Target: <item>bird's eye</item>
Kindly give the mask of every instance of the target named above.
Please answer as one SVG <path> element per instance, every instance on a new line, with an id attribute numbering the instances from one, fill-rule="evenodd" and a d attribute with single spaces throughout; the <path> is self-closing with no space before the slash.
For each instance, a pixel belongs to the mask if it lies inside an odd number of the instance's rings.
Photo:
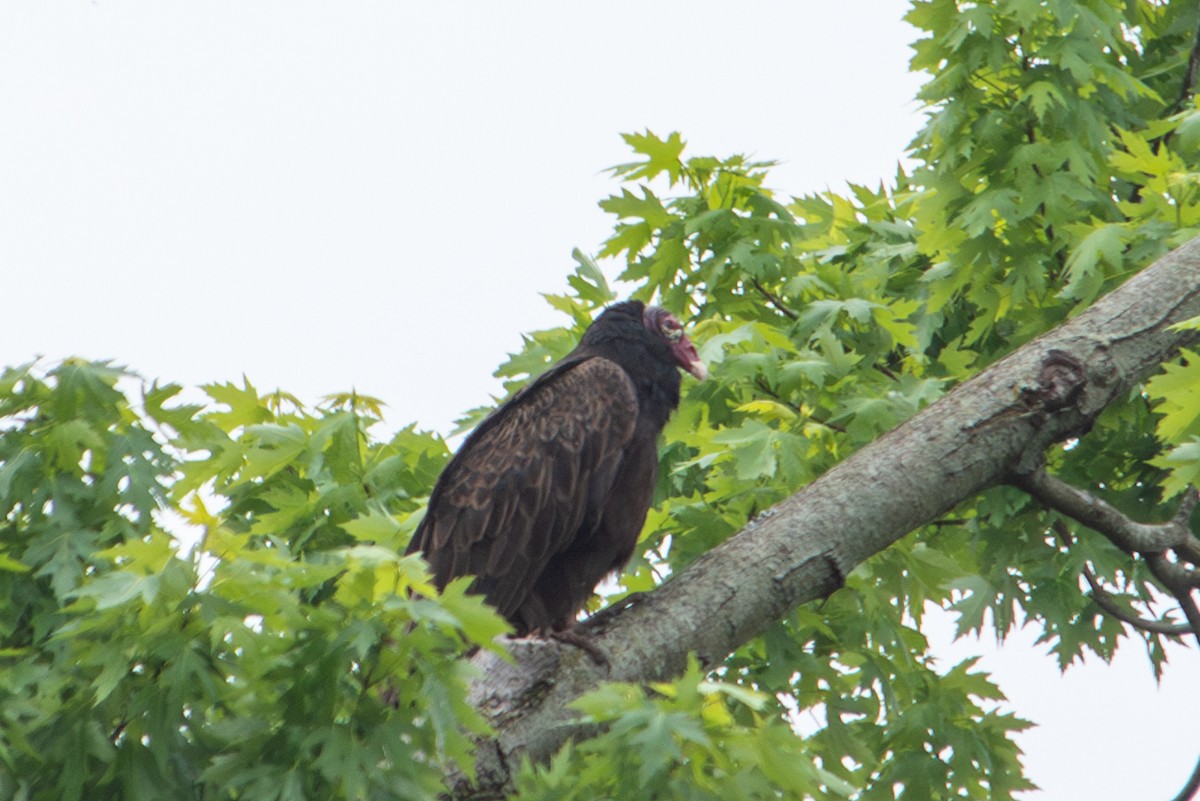
<path id="1" fill-rule="evenodd" d="M 673 317 L 664 319 L 660 328 L 663 335 L 669 342 L 674 343 L 678 342 L 683 337 L 683 330 L 681 325 Z"/>

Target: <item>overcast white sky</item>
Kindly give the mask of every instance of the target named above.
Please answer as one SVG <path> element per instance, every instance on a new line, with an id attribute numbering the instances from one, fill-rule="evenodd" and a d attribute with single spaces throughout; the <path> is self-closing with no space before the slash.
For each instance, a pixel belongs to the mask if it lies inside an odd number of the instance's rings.
<path id="1" fill-rule="evenodd" d="M 446 433 L 455 417 L 499 390 L 490 374 L 527 331 L 560 323 L 538 293 L 562 290 L 574 247 L 595 252 L 612 225 L 595 203 L 618 188 L 601 170 L 629 158 L 619 132 L 680 130 L 696 153 L 745 153 L 782 162 L 771 183 L 787 195 L 889 179 L 921 120 L 906 46 L 917 34 L 900 21 L 907 3 L 891 0 L 488 3 L 304 2 L 136 2 L 47 0 L 0 4 L 0 268 L 5 301 L 0 316 L 0 362 L 11 365 L 37 356 L 111 358 L 147 376 L 191 385 L 249 377 L 261 390 L 285 388 L 308 402 L 352 387 L 387 401 L 392 426 L 412 421 Z M 1018 713 L 1043 724 L 1021 738 L 1032 778 L 1046 789 L 1032 800 L 1171 798 L 1189 773 L 1200 748 L 1191 721 L 1200 705 L 1200 657 L 1181 649 L 1158 692 L 1139 646 L 1128 647 L 1114 665 L 1072 670 L 1064 680 L 1028 635 L 999 651 L 970 642 L 945 649 L 954 659 L 982 650 Z"/>

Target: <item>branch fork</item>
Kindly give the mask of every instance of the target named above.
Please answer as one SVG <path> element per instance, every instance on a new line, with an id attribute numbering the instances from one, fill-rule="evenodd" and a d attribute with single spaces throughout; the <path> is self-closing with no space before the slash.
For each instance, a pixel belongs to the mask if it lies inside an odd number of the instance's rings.
<path id="1" fill-rule="evenodd" d="M 1116 546 L 1132 556 L 1141 556 L 1156 579 L 1176 598 L 1189 623 L 1184 632 L 1171 631 L 1172 634 L 1190 632 L 1200 640 L 1200 613 L 1191 593 L 1200 586 L 1200 572 L 1197 568 L 1200 541 L 1191 530 L 1189 522 L 1200 496 L 1195 487 L 1187 491 L 1174 516 L 1164 523 L 1150 524 L 1134 521 L 1093 493 L 1075 487 L 1049 474 L 1042 465 L 1034 470 L 1015 474 L 1010 482 L 1046 506 L 1100 533 Z M 1088 570 L 1085 575 L 1101 608 L 1113 615 L 1112 608 L 1101 599 L 1108 595 L 1103 591 L 1097 592 L 1098 583 Z M 1161 623 L 1129 619 L 1125 614 L 1114 615 L 1142 630 L 1161 631 Z M 1061 537 L 1065 531 L 1055 528 Z"/>

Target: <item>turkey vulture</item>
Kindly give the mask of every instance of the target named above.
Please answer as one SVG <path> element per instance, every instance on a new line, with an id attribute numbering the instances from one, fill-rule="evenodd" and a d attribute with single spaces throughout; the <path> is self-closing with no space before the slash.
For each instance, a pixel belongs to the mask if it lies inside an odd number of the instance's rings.
<path id="1" fill-rule="evenodd" d="M 475 576 L 471 591 L 480 594 L 512 624 L 517 635 L 567 633 L 601 578 L 623 567 L 630 558 L 649 509 L 657 471 L 657 437 L 680 399 L 681 367 L 702 380 L 707 372 L 678 320 L 666 310 L 633 300 L 611 305 L 590 325 L 573 351 L 487 417 L 468 438 L 438 478 L 423 519 L 406 551 L 424 553 L 439 589 L 459 576 Z M 571 636 L 559 637 L 583 646 Z"/>

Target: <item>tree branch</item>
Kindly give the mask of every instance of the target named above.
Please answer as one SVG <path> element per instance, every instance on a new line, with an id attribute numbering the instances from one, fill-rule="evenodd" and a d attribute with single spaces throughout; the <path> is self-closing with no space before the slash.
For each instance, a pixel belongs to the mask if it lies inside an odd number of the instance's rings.
<path id="1" fill-rule="evenodd" d="M 1189 527 L 1189 520 L 1198 500 L 1195 488 L 1189 488 L 1172 520 L 1159 524 L 1144 524 L 1132 520 L 1102 499 L 1089 492 L 1074 487 L 1050 475 L 1041 466 L 1031 471 L 1017 473 L 1012 480 L 1013 485 L 1023 489 L 1046 506 L 1060 512 L 1097 531 L 1127 553 L 1142 555 L 1151 572 L 1176 599 L 1188 622 L 1188 630 L 1200 641 L 1200 613 L 1191 594 L 1193 588 L 1200 587 L 1200 572 L 1183 562 L 1168 560 L 1166 552 L 1171 551 L 1178 555 L 1195 550 L 1196 540 Z"/>
<path id="2" fill-rule="evenodd" d="M 1081 571 L 1092 592 L 1092 598 L 1098 607 L 1109 615 L 1139 630 L 1151 633 L 1177 637 L 1192 633 L 1191 625 L 1178 624 L 1157 620 L 1147 620 L 1121 607 L 1110 592 L 1096 576 L 1086 562 Z M 1052 523 L 1052 527 L 1063 544 L 1069 547 L 1073 541 L 1065 523 L 1059 518 Z"/>
<path id="3" fill-rule="evenodd" d="M 785 316 L 794 321 L 798 319 L 798 314 L 787 306 L 781 299 L 766 288 L 755 278 L 751 277 L 750 279 L 752 286 L 780 312 Z"/>
<path id="4" fill-rule="evenodd" d="M 1199 21 L 1193 39 L 1193 45 L 1191 49 L 1186 70 L 1179 94 L 1169 113 L 1175 113 L 1183 109 L 1188 99 L 1193 93 L 1197 77 L 1200 72 L 1200 23 Z"/>
<path id="5" fill-rule="evenodd" d="M 1194 632 L 1191 624 L 1180 624 L 1157 620 L 1147 620 L 1125 610 L 1117 604 L 1113 597 L 1095 576 L 1089 568 L 1085 566 L 1084 576 L 1092 591 L 1092 599 L 1104 612 L 1136 629 L 1150 633 L 1178 637 Z"/>
<path id="6" fill-rule="evenodd" d="M 587 737 L 593 730 L 580 725 L 569 703 L 604 680 L 644 682 L 668 679 L 684 672 L 689 652 L 711 667 L 798 605 L 830 594 L 856 565 L 985 489 L 1004 483 L 1053 443 L 1084 433 L 1106 406 L 1124 397 L 1179 348 L 1196 342 L 1199 332 L 1170 326 L 1200 314 L 1200 240 L 1195 240 L 1162 258 L 1078 316 L 1010 354 L 786 500 L 757 517 L 741 531 L 650 592 L 588 627 L 595 643 L 609 656 L 608 668 L 597 667 L 583 652 L 542 641 L 516 641 L 511 663 L 485 651 L 473 658 L 481 676 L 471 687 L 471 700 L 490 720 L 496 735 L 480 743 L 474 787 L 460 774 L 449 777 L 456 798 L 495 797 L 510 780 L 510 768 L 524 758 L 544 762 L 568 739 Z"/>
<path id="7" fill-rule="evenodd" d="M 1187 526 L 1187 520 L 1195 503 L 1194 499 L 1185 501 L 1177 514 L 1170 521 L 1159 524 L 1145 524 L 1132 520 L 1101 498 L 1085 490 L 1079 489 L 1047 473 L 1042 466 L 1030 472 L 1015 475 L 1012 481 L 1013 485 L 1025 491 L 1044 505 L 1056 510 L 1097 531 L 1127 553 L 1151 554 L 1182 547 L 1194 538 Z"/>
<path id="8" fill-rule="evenodd" d="M 1143 524 L 1132 520 L 1101 499 L 1049 475 L 1041 466 L 1030 472 L 1022 472 L 1014 477 L 1013 483 L 1049 507 L 1069 516 L 1100 533 L 1129 554 L 1140 553 L 1154 576 L 1176 599 L 1187 621 L 1183 627 L 1141 619 L 1126 613 L 1110 599 L 1086 565 L 1083 573 L 1093 591 L 1093 598 L 1100 607 L 1113 616 L 1141 630 L 1170 634 L 1191 633 L 1200 644 L 1200 611 L 1193 596 L 1193 590 L 1200 586 L 1200 572 L 1194 568 L 1200 543 L 1190 530 L 1189 522 L 1200 495 L 1194 487 L 1188 490 L 1171 520 L 1161 524 Z M 1191 801 L 1200 789 L 1200 761 L 1187 782 L 1173 801 Z M 1168 550 L 1193 565 L 1167 559 Z"/>
<path id="9" fill-rule="evenodd" d="M 846 433 L 846 429 L 840 425 L 821 419 L 821 415 L 816 413 L 806 413 L 802 408 L 773 389 L 762 375 L 755 377 L 755 386 L 761 392 L 799 416 L 839 433 Z"/>

